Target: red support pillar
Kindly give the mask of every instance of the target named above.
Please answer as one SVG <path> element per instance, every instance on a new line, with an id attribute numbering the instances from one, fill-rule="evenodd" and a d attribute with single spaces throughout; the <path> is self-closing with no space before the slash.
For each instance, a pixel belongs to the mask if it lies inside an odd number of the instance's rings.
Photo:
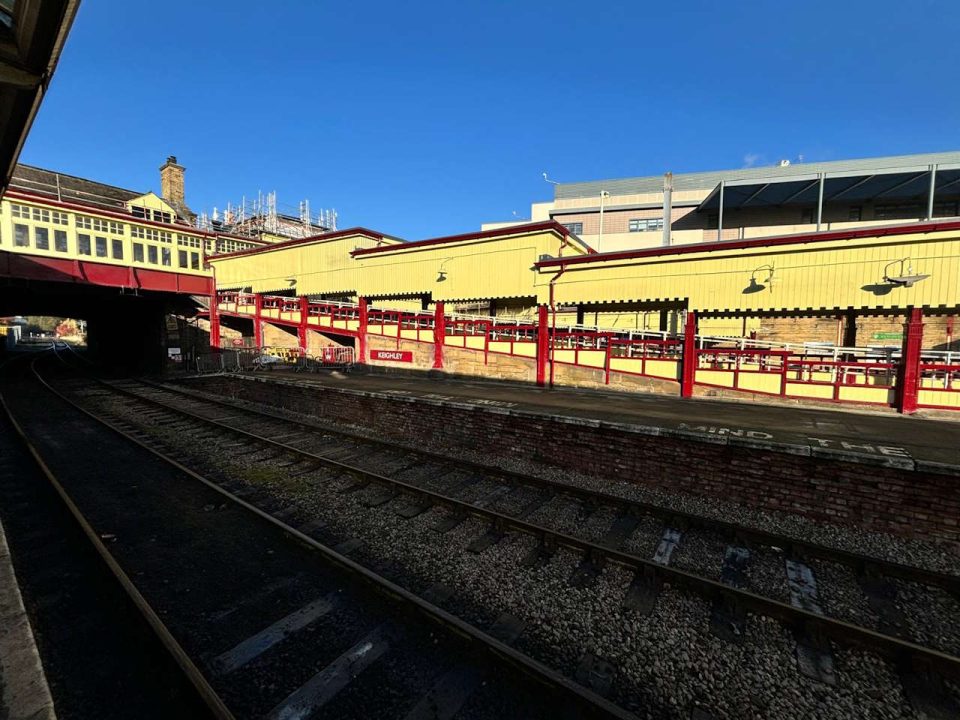
<path id="1" fill-rule="evenodd" d="M 684 330 L 683 349 L 681 361 L 681 397 L 686 398 L 692 397 L 697 363 L 696 342 L 696 312 L 688 309 Z"/>
<path id="2" fill-rule="evenodd" d="M 539 305 L 538 310 L 537 330 L 536 375 L 536 382 L 538 386 L 544 386 L 546 383 L 546 367 L 549 351 L 549 333 L 548 307 L 545 305 Z"/>
<path id="3" fill-rule="evenodd" d="M 920 368 L 923 330 L 922 309 L 911 307 L 908 311 L 907 321 L 904 325 L 904 332 L 900 365 L 898 370 L 895 394 L 897 411 L 904 414 L 913 414 L 917 409 L 920 380 Z"/>
<path id="4" fill-rule="evenodd" d="M 209 337 L 209 342 L 210 346 L 216 349 L 220 349 L 221 341 L 220 315 L 218 306 L 219 302 L 219 297 L 215 290 L 211 297 L 209 309 L 209 320 L 210 324 Z"/>
<path id="5" fill-rule="evenodd" d="M 358 354 L 357 363 L 367 363 L 367 339 L 368 317 L 368 299 L 360 297 L 358 302 L 359 306 L 358 348 Z"/>
<path id="6" fill-rule="evenodd" d="M 444 302 L 440 301 L 435 303 L 434 314 L 434 358 L 433 369 L 443 369 L 443 359 L 445 339 L 445 325 Z"/>
<path id="7" fill-rule="evenodd" d="M 308 331 L 307 327 L 308 315 L 308 298 L 304 296 L 299 297 L 300 305 L 300 316 L 298 328 L 298 339 L 299 347 L 306 353 L 308 349 Z"/>
<path id="8" fill-rule="evenodd" d="M 262 310 L 263 301 L 262 297 L 259 293 L 255 295 L 254 335 L 254 344 L 257 349 L 262 348 L 263 344 Z"/>

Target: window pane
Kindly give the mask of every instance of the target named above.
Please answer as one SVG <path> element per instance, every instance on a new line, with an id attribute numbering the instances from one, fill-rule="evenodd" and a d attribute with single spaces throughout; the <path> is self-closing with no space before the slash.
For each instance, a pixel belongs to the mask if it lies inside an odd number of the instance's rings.
<path id="1" fill-rule="evenodd" d="M 188 268 L 188 253 L 183 250 L 178 250 L 178 263 L 179 267 L 184 268 Z"/>
<path id="2" fill-rule="evenodd" d="M 58 252 L 67 252 L 68 250 L 67 232 L 63 230 L 54 230 L 54 236 L 55 250 Z"/>
<path id="3" fill-rule="evenodd" d="M 162 265 L 167 266 L 171 266 L 171 250 L 168 248 L 162 248 L 161 251 Z"/>
<path id="4" fill-rule="evenodd" d="M 20 224 L 15 224 L 14 227 L 15 232 L 14 241 L 15 246 L 22 247 L 29 247 L 29 231 L 28 226 Z"/>
<path id="5" fill-rule="evenodd" d="M 49 231 L 47 228 L 37 227 L 35 229 L 35 241 L 37 249 L 45 250 L 49 250 Z"/>
<path id="6" fill-rule="evenodd" d="M 153 246 L 148 246 L 147 250 L 148 252 L 148 262 L 152 264 L 158 264 L 158 254 L 157 247 Z"/>
<path id="7" fill-rule="evenodd" d="M 144 246 L 139 243 L 133 243 L 133 260 L 136 262 L 144 262 Z"/>
<path id="8" fill-rule="evenodd" d="M 199 253 L 191 253 L 191 269 L 198 270 L 200 269 L 199 260 Z"/>
<path id="9" fill-rule="evenodd" d="M 107 257 L 107 245 L 106 238 L 97 236 L 95 241 L 96 243 L 96 257 Z"/>
<path id="10" fill-rule="evenodd" d="M 83 234 L 78 234 L 78 254 L 85 255 L 91 255 L 91 239 L 89 235 Z"/>
<path id="11" fill-rule="evenodd" d="M 112 239 L 112 257 L 115 259 L 123 259 L 123 244 L 122 240 L 116 239 Z"/>

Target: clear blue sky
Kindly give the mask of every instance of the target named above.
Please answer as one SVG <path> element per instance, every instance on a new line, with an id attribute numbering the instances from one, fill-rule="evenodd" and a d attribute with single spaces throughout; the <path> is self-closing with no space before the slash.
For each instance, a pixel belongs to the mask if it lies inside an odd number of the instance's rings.
<path id="1" fill-rule="evenodd" d="M 159 190 L 158 167 L 169 153 L 187 167 L 187 201 L 196 212 L 275 188 L 282 204 L 309 198 L 313 209 L 336 207 L 341 227 L 363 225 L 411 239 L 475 230 L 482 222 L 528 215 L 530 202 L 553 196 L 540 172 L 568 181 L 739 167 L 803 155 L 807 161 L 960 149 L 960 93 L 958 89 L 960 2 L 783 2 L 496 2 L 233 2 L 84 0 L 50 91 L 20 160 L 127 187 Z"/>

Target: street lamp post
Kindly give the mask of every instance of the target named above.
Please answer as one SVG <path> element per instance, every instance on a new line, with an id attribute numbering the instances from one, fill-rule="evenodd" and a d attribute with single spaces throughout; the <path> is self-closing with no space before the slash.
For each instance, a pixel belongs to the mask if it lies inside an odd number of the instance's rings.
<path id="1" fill-rule="evenodd" d="M 602 239 L 603 233 L 604 203 L 605 198 L 609 197 L 609 192 L 601 189 L 600 196 L 599 228 L 597 247 L 597 251 L 601 252 Z"/>

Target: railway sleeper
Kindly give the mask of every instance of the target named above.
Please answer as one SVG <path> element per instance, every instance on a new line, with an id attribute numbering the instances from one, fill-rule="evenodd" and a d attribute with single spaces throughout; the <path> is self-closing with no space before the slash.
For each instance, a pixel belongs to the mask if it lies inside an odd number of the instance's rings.
<path id="1" fill-rule="evenodd" d="M 713 601 L 711 613 L 710 629 L 713 634 L 729 642 L 742 643 L 746 633 L 747 613 L 746 608 L 732 597 L 720 596 Z M 720 581 L 735 588 L 742 589 L 746 587 L 746 570 L 751 559 L 751 554 L 748 548 L 736 545 L 731 545 L 727 547 L 720 575 Z"/>

